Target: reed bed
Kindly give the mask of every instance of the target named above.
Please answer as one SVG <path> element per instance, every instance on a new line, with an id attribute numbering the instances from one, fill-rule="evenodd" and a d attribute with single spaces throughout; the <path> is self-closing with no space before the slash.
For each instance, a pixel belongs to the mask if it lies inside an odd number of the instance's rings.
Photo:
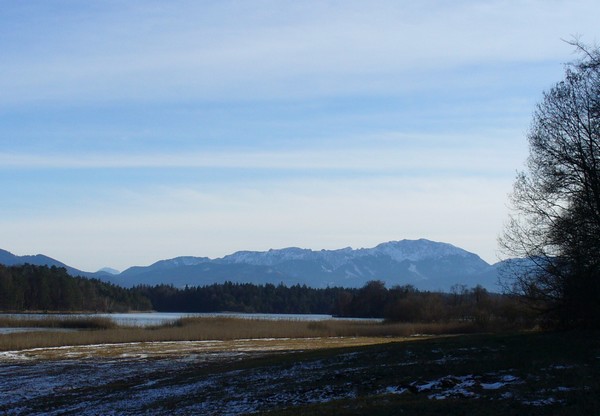
<path id="1" fill-rule="evenodd" d="M 107 317 L 99 317 L 95 316 L 83 317 L 62 317 L 49 316 L 41 318 L 28 318 L 0 317 L 0 328 L 50 328 L 55 329 L 59 328 L 68 329 L 112 329 L 118 326 L 114 321 Z"/>
<path id="2" fill-rule="evenodd" d="M 125 327 L 116 325 L 112 321 L 104 326 L 100 321 L 97 326 L 91 325 L 88 318 L 76 318 L 83 323 L 66 322 L 62 319 L 58 327 L 81 328 L 74 332 L 55 332 L 50 331 L 23 333 L 16 333 L 0 335 L 0 351 L 20 350 L 33 348 L 135 342 L 234 340 L 245 339 L 286 338 L 362 337 L 405 337 L 415 335 L 437 335 L 476 332 L 477 328 L 471 323 L 435 323 L 419 324 L 337 320 L 317 321 L 284 320 L 276 321 L 268 320 L 218 317 L 214 318 L 183 318 L 170 324 L 153 327 Z M 17 326 L 22 326 L 20 319 Z"/>

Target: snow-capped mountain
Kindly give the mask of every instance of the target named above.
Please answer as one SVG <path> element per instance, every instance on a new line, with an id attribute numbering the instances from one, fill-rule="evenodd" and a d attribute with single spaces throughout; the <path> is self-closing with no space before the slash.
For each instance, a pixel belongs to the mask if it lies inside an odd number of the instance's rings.
<path id="1" fill-rule="evenodd" d="M 382 280 L 389 286 L 410 284 L 420 289 L 435 290 L 448 290 L 455 284 L 474 286 L 478 284 L 495 291 L 495 280 L 489 277 L 492 267 L 478 256 L 450 244 L 422 239 L 395 241 L 380 244 L 372 248 L 325 250 L 316 251 L 294 247 L 264 251 L 240 251 L 214 260 L 204 257 L 181 257 L 160 261 L 146 267 L 134 267 L 124 271 L 119 277 L 122 285 L 169 283 L 177 286 L 210 284 L 224 281 L 262 283 L 304 284 L 314 287 L 341 286 L 348 287 L 359 287 L 371 280 Z"/>
<path id="2" fill-rule="evenodd" d="M 280 249 L 275 250 L 273 249 L 265 252 L 245 251 L 240 251 L 216 260 L 214 261 L 224 264 L 239 264 L 264 265 L 273 265 L 288 261 L 298 260 L 302 260 L 313 257 L 315 252 L 309 249 L 303 249 L 295 247 Z"/>
<path id="3" fill-rule="evenodd" d="M 480 257 L 447 243 L 434 242 L 425 239 L 415 240 L 410 240 L 394 241 L 380 244 L 372 249 L 363 249 L 363 252 L 374 255 L 387 255 L 396 261 L 402 262 L 406 260 L 413 261 L 420 261 L 428 259 L 437 259 L 450 256 L 467 257 Z"/>
<path id="4" fill-rule="evenodd" d="M 215 261 L 223 263 L 241 263 L 257 265 L 274 265 L 283 263 L 288 261 L 299 260 L 322 261 L 330 263 L 333 267 L 339 267 L 357 258 L 369 256 L 389 257 L 396 262 L 411 261 L 417 262 L 429 259 L 437 259 L 450 256 L 467 257 L 479 257 L 473 254 L 449 244 L 420 239 L 421 240 L 410 240 L 394 241 L 380 244 L 373 248 L 363 248 L 354 250 L 349 247 L 336 250 L 324 250 L 316 251 L 294 247 L 263 252 L 241 251 L 224 257 Z"/>
<path id="5" fill-rule="evenodd" d="M 303 284 L 313 287 L 341 286 L 346 287 L 360 287 L 371 280 L 383 280 L 388 287 L 410 284 L 421 290 L 439 290 L 448 291 L 454 284 L 463 284 L 469 287 L 481 285 L 489 290 L 498 291 L 497 282 L 498 267 L 490 265 L 475 254 L 449 244 L 422 239 L 394 241 L 380 244 L 374 247 L 354 249 L 348 247 L 335 250 L 313 250 L 294 247 L 264 251 L 241 251 L 219 258 L 185 256 L 158 261 L 148 266 L 134 266 L 118 274 L 110 274 L 105 271 L 93 273 L 79 271 L 46 256 L 17 256 L 0 249 L 0 263 L 8 265 L 25 263 L 54 265 L 66 268 L 70 274 L 103 279 L 123 286 L 171 284 L 177 287 L 203 285 L 228 281 L 242 283 L 263 284 L 267 283 L 292 285 Z"/>

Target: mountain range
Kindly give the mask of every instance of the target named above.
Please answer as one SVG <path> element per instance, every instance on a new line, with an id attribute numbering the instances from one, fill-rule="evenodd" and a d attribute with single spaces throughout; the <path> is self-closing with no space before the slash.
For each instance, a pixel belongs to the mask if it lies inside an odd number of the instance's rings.
<path id="1" fill-rule="evenodd" d="M 316 251 L 294 247 L 264 251 L 241 251 L 216 259 L 188 256 L 158 261 L 148 266 L 133 266 L 120 273 L 108 268 L 95 272 L 80 271 L 45 255 L 25 256 L 16 256 L 6 250 L 0 250 L 0 263 L 7 265 L 28 263 L 61 267 L 65 267 L 70 274 L 97 278 L 127 287 L 138 285 L 172 284 L 177 287 L 198 286 L 229 281 L 239 283 L 263 284 L 267 283 L 292 285 L 299 284 L 320 288 L 329 286 L 360 287 L 370 280 L 383 280 L 388 287 L 410 284 L 421 290 L 436 290 L 449 291 L 453 285 L 460 284 L 470 287 L 480 285 L 491 291 L 498 291 L 497 276 L 502 263 L 490 265 L 475 254 L 447 243 L 436 242 L 424 239 L 393 241 L 380 244 L 372 248 L 325 250 Z"/>

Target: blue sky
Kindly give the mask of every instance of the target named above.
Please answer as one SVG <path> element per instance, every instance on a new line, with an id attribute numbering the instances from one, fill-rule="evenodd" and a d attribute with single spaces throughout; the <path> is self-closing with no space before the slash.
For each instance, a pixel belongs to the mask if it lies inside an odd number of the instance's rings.
<path id="1" fill-rule="evenodd" d="M 564 63 L 574 59 L 573 48 L 561 40 L 579 36 L 586 43 L 597 42 L 600 5 L 595 1 L 259 1 L 0 1 L 0 247 L 18 255 L 44 253 L 85 271 L 107 266 L 122 269 L 180 255 L 219 257 L 241 249 L 260 250 L 293 246 L 318 249 L 370 247 L 389 240 L 424 238 L 451 243 L 476 253 L 489 262 L 497 261 L 497 239 L 507 215 L 506 203 L 516 171 L 522 168 L 527 154 L 526 134 L 533 109 L 545 91 L 562 78 Z"/>

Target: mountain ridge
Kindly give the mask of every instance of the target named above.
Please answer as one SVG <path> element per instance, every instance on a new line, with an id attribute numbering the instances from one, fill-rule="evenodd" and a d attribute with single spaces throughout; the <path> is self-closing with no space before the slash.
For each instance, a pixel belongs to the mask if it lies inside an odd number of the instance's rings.
<path id="1" fill-rule="evenodd" d="M 293 247 L 263 251 L 240 251 L 218 258 L 183 256 L 158 261 L 146 266 L 133 266 L 117 274 L 102 272 L 89 273 L 72 268 L 46 256 L 15 256 L 5 250 L 0 251 L 0 264 L 9 255 L 11 262 L 26 259 L 41 262 L 45 260 L 59 267 L 66 267 L 70 274 L 97 278 L 128 287 L 139 285 L 171 284 L 178 287 L 189 286 L 200 286 L 227 281 L 241 283 L 303 285 L 314 287 L 341 286 L 348 287 L 360 287 L 370 280 L 382 280 L 389 286 L 410 284 L 421 290 L 450 290 L 453 285 L 460 284 L 470 287 L 480 285 L 489 290 L 498 291 L 496 280 L 497 267 L 486 262 L 477 255 L 448 243 L 420 239 L 391 241 L 379 244 L 375 247 L 353 249 L 349 247 L 331 250 L 316 250 Z"/>
<path id="2" fill-rule="evenodd" d="M 96 272 L 88 272 L 77 269 L 57 260 L 45 255 L 41 254 L 19 256 L 0 248 L 0 263 L 6 266 L 10 266 L 26 264 L 30 264 L 38 266 L 44 266 L 65 268 L 70 276 L 81 276 L 91 278 L 96 278 L 113 283 L 115 282 L 110 278 L 116 275 L 102 269 Z"/>

